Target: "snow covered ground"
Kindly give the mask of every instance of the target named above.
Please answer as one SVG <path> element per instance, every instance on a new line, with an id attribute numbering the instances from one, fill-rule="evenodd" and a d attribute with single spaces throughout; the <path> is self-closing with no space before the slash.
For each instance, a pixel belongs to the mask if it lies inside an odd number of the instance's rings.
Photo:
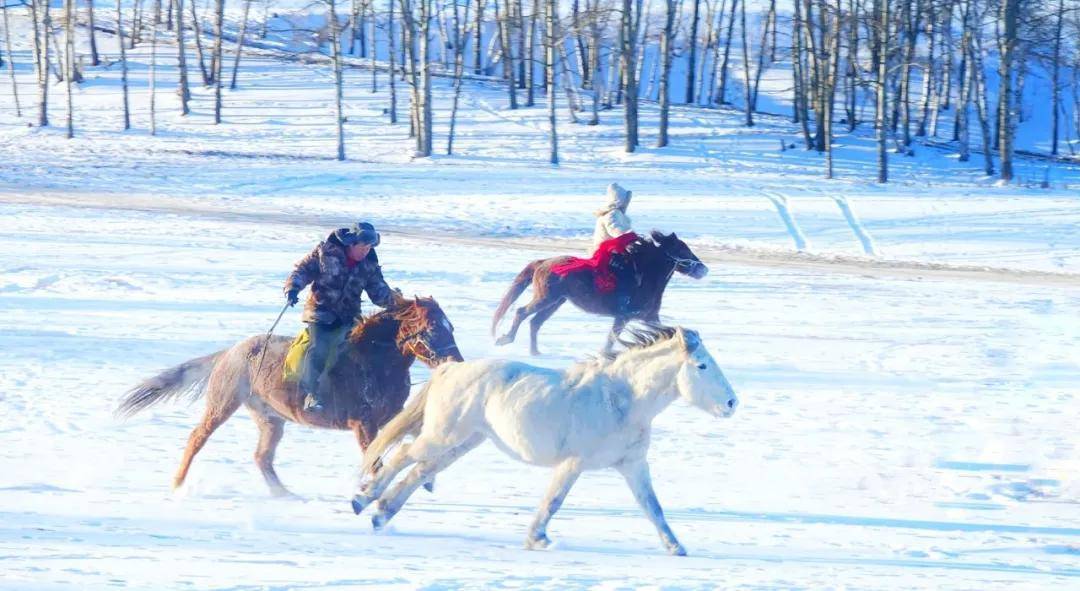
<path id="1" fill-rule="evenodd" d="M 225 125 L 208 125 L 209 94 L 197 88 L 194 116 L 177 118 L 168 68 L 161 83 L 159 137 L 146 136 L 145 86 L 138 89 L 136 130 L 118 133 L 116 68 L 91 71 L 78 97 L 77 139 L 23 126 L 6 107 L 0 114 L 0 340 L 0 588 L 292 589 L 299 588 L 627 588 L 1064 589 L 1080 585 L 1080 397 L 1080 205 L 1080 170 L 1053 168 L 1051 189 L 995 187 L 971 164 L 925 148 L 914 158 L 894 158 L 895 184 L 871 186 L 870 144 L 861 137 L 843 138 L 837 148 L 840 181 L 821 181 L 817 155 L 777 149 L 795 136 L 786 121 L 765 119 L 750 133 L 728 112 L 676 110 L 674 147 L 626 156 L 618 147 L 620 112 L 608 112 L 594 129 L 562 124 L 563 166 L 548 167 L 542 108 L 508 112 L 500 88 L 469 85 L 454 156 L 410 162 L 407 127 L 385 125 L 386 94 L 368 92 L 369 71 L 349 71 L 349 161 L 333 161 L 329 76 L 261 55 L 246 63 L 239 90 L 226 94 Z M 291 265 L 331 228 L 364 216 L 386 230 L 380 255 L 392 286 L 438 299 L 453 321 L 465 357 L 527 357 L 525 341 L 497 350 L 486 332 L 491 313 L 515 272 L 535 257 L 581 249 L 605 185 L 615 179 L 636 191 L 631 214 L 639 227 L 679 231 L 713 268 L 704 281 L 676 278 L 665 301 L 665 320 L 699 329 L 741 398 L 735 417 L 719 422 L 679 403 L 658 419 L 650 455 L 658 494 L 690 557 L 669 558 L 616 473 L 589 473 L 580 480 L 549 530 L 557 546 L 541 553 L 520 549 L 524 534 L 550 473 L 512 462 L 486 443 L 441 475 L 435 494 L 419 493 L 383 534 L 348 510 L 359 452 L 349 434 L 289 426 L 277 459 L 279 475 L 304 501 L 271 500 L 252 461 L 256 429 L 242 412 L 217 432 L 196 462 L 187 488 L 173 496 L 167 485 L 202 406 L 163 406 L 123 423 L 110 414 L 123 391 L 161 369 L 266 330 L 281 305 L 280 284 Z M 607 323 L 566 307 L 541 332 L 542 365 L 563 366 L 599 349 Z M 436 141 L 444 140 L 448 86 L 437 84 Z M 1022 161 L 1019 176 L 1042 180 L 1043 164 Z M 880 256 L 870 260 L 853 227 L 868 235 Z M 301 324 L 293 311 L 277 331 L 292 334 Z M 645 109 L 645 146 L 651 142 L 655 111 Z M 962 264 L 996 268 L 981 275 L 967 274 Z M 854 270 L 839 255 L 873 263 Z M 794 254 L 799 239 L 816 264 Z M 838 198 L 862 223 L 846 222 Z M 740 251 L 766 255 L 753 262 L 733 256 Z M 894 258 L 916 271 L 890 272 Z M 19 69 L 29 93 L 31 71 Z"/>

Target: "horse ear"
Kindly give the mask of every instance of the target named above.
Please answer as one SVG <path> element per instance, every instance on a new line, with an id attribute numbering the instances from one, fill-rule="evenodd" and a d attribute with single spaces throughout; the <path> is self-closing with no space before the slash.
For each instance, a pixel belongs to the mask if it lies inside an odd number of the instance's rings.
<path id="1" fill-rule="evenodd" d="M 396 309 L 404 306 L 407 302 L 406 298 L 403 295 L 400 290 L 394 288 L 391 292 L 391 303 L 392 307 Z"/>
<path id="2" fill-rule="evenodd" d="M 666 238 L 664 234 L 658 230 L 651 230 L 650 236 L 652 240 L 659 244 L 663 242 Z"/>
<path id="3" fill-rule="evenodd" d="M 688 329 L 680 329 L 681 337 L 682 341 L 687 353 L 690 354 L 697 350 L 700 347 L 701 343 L 700 335 L 696 331 Z"/>

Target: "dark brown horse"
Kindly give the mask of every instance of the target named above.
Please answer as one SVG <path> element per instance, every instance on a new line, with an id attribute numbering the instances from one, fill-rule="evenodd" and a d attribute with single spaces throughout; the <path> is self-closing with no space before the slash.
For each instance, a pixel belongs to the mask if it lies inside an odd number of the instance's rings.
<path id="1" fill-rule="evenodd" d="M 244 404 L 251 413 L 261 434 L 254 458 L 274 496 L 290 495 L 280 481 L 273 467 L 274 452 L 282 437 L 285 420 L 315 427 L 353 431 L 363 451 L 382 426 L 399 411 L 410 393 L 410 367 L 417 358 L 432 367 L 446 361 L 462 361 L 453 334 L 453 326 L 433 298 L 397 299 L 392 310 L 385 310 L 361 320 L 339 348 L 338 360 L 319 384 L 323 409 L 313 412 L 303 410 L 304 395 L 295 383 L 283 381 L 283 364 L 291 339 L 284 337 L 253 336 L 217 353 L 185 362 L 143 382 L 126 395 L 116 413 L 127 417 L 163 400 L 176 398 L 186 393 L 196 397 L 205 392 L 207 403 L 202 422 L 192 431 L 179 468 L 173 480 L 173 488 L 182 486 L 193 459 L 214 431 Z M 263 345 L 269 346 L 259 371 Z"/>
<path id="2" fill-rule="evenodd" d="M 538 356 L 537 337 L 540 327 L 568 300 L 585 312 L 614 318 L 613 327 L 608 336 L 604 350 L 609 352 L 616 338 L 629 320 L 637 319 L 658 323 L 663 294 L 671 277 L 676 271 L 696 279 L 703 278 L 709 270 L 683 241 L 674 234 L 666 235 L 653 230 L 650 237 L 639 239 L 631 249 L 640 282 L 631 295 L 630 314 L 620 313 L 615 292 L 600 293 L 594 285 L 592 270 L 580 270 L 561 276 L 551 271 L 552 266 L 569 261 L 570 257 L 563 256 L 533 261 L 518 274 L 500 303 L 492 322 L 491 333 L 495 335 L 500 321 L 513 303 L 531 283 L 533 287 L 533 298 L 528 304 L 517 309 L 510 330 L 496 341 L 499 346 L 513 342 L 520 324 L 530 315 L 534 315 L 530 322 L 530 352 Z"/>

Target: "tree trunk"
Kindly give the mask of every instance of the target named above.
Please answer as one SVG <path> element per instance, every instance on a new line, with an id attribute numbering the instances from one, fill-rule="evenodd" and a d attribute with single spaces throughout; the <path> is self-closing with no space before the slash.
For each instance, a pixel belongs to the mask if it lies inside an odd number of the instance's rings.
<path id="1" fill-rule="evenodd" d="M 742 3 L 740 14 L 740 30 L 741 34 L 744 81 L 744 108 L 745 118 L 744 122 L 747 127 L 752 127 L 754 123 L 752 114 L 753 110 L 752 85 L 751 84 L 749 48 L 749 36 L 746 25 L 746 1 Z"/>
<path id="2" fill-rule="evenodd" d="M 1051 154 L 1055 156 L 1059 154 L 1059 117 L 1061 109 L 1060 93 L 1061 87 L 1060 77 L 1061 51 L 1065 10 L 1065 0 L 1059 0 L 1057 9 L 1053 50 L 1052 57 L 1052 103 L 1051 126 Z"/>
<path id="3" fill-rule="evenodd" d="M 556 116 L 556 72 L 555 68 L 556 62 L 556 23 L 557 15 L 556 6 L 557 0 L 546 0 L 546 40 L 545 44 L 546 54 L 545 64 L 549 126 L 550 130 L 550 164 L 559 165 L 557 125 Z"/>
<path id="4" fill-rule="evenodd" d="M 622 0 L 622 8 L 620 34 L 621 56 L 621 68 L 624 80 L 623 87 L 625 94 L 624 119 L 625 127 L 625 151 L 631 153 L 635 151 L 638 144 L 638 89 L 636 77 L 636 54 L 637 30 L 635 26 L 635 0 Z"/>
<path id="5" fill-rule="evenodd" d="M 121 80 L 123 111 L 123 130 L 130 130 L 129 88 L 128 90 L 128 67 L 124 42 L 122 4 L 122 0 L 117 0 L 116 7 L 116 15 L 117 38 L 119 47 L 121 67 Z"/>
<path id="6" fill-rule="evenodd" d="M 345 118 L 343 110 L 343 79 L 341 49 L 340 27 L 336 10 L 336 0 L 328 0 L 328 23 L 330 35 L 331 52 L 335 91 L 335 117 L 336 139 L 336 159 L 342 161 L 346 159 L 345 148 L 344 128 Z"/>
<path id="7" fill-rule="evenodd" d="M 694 104 L 694 99 L 696 67 L 698 39 L 698 29 L 700 6 L 701 0 L 693 0 L 693 5 L 689 36 L 687 40 L 689 47 L 685 102 L 687 104 Z"/>
<path id="8" fill-rule="evenodd" d="M 509 108 L 513 110 L 518 108 L 516 94 L 513 49 L 513 41 L 511 37 L 511 18 L 504 2 L 508 2 L 510 0 L 504 0 L 495 3 L 495 17 L 500 30 L 501 49 L 503 56 L 502 62 L 503 74 L 508 80 Z"/>
<path id="9" fill-rule="evenodd" d="M 993 143 L 989 117 L 989 108 L 984 66 L 982 59 L 983 46 L 982 41 L 982 27 L 975 26 L 971 27 L 974 43 L 973 51 L 969 57 L 969 62 L 975 84 L 973 89 L 975 93 L 974 100 L 979 121 L 982 140 L 982 149 L 985 164 L 984 169 L 986 175 L 993 175 L 995 171 L 993 161 Z M 982 14 L 976 14 L 969 22 L 976 23 L 981 22 Z"/>
<path id="10" fill-rule="evenodd" d="M 723 54 L 720 66 L 720 79 L 717 92 L 717 102 L 720 104 L 727 104 L 726 89 L 731 42 L 733 37 L 734 23 L 739 0 L 732 0 L 730 15 L 729 16 Z M 802 0 L 795 0 L 796 3 Z"/>
<path id="11" fill-rule="evenodd" d="M 887 115 L 888 47 L 890 17 L 889 4 L 890 0 L 874 0 L 874 10 L 876 23 L 875 32 L 876 86 L 875 128 L 877 148 L 877 160 L 878 166 L 877 183 L 888 183 L 888 163 L 887 140 L 888 128 L 886 119 Z"/>
<path id="12" fill-rule="evenodd" d="M 149 110 L 150 118 L 149 131 L 152 136 L 156 135 L 156 68 L 158 23 L 160 22 L 161 10 L 161 0 L 154 0 L 154 10 L 153 19 L 150 26 L 150 58 L 148 82 Z"/>
<path id="13" fill-rule="evenodd" d="M 446 155 L 452 155 L 456 126 L 456 120 L 464 70 L 464 44 L 469 35 L 468 27 L 470 3 L 464 2 L 464 15 L 456 2 L 451 5 L 453 12 L 453 35 L 452 39 L 454 48 L 454 93 L 452 103 L 450 119 Z"/>
<path id="14" fill-rule="evenodd" d="M 677 0 L 665 0 L 666 6 L 664 26 L 662 32 L 660 48 L 660 57 L 661 63 L 659 77 L 659 130 L 657 147 L 666 147 L 669 142 L 668 133 L 670 102 L 670 87 L 669 82 L 672 57 L 672 43 L 674 32 L 674 22 L 678 4 Z"/>
<path id="15" fill-rule="evenodd" d="M 215 36 L 212 60 L 212 72 L 214 88 L 214 124 L 221 124 L 222 95 L 222 73 L 223 51 L 223 29 L 225 0 L 215 0 Z"/>
<path id="16" fill-rule="evenodd" d="M 38 126 L 45 127 L 49 125 L 48 113 L 49 61 L 49 37 L 48 30 L 51 25 L 48 0 L 29 0 L 28 6 L 31 13 L 31 18 L 33 26 L 35 67 L 37 75 L 38 89 Z"/>
<path id="17" fill-rule="evenodd" d="M 192 21 L 193 35 L 195 42 L 200 70 L 204 86 L 209 86 L 212 81 L 212 70 L 207 69 L 204 50 L 202 43 L 202 31 L 201 24 L 196 9 L 196 0 L 190 0 L 190 9 Z"/>
<path id="18" fill-rule="evenodd" d="M 395 40 L 394 25 L 395 19 L 394 10 L 395 0 L 390 0 L 387 26 L 388 30 L 388 48 L 389 70 L 388 80 L 390 95 L 389 118 L 391 124 L 397 124 L 397 100 L 396 87 Z"/>
<path id="19" fill-rule="evenodd" d="M 7 53 L 7 65 L 11 81 L 12 91 L 17 117 L 21 118 L 22 116 L 14 65 L 9 20 L 8 13 L 8 9 L 4 8 L 2 11 L 4 35 Z"/>
<path id="20" fill-rule="evenodd" d="M 527 22 L 527 28 L 524 32 L 525 36 L 524 46 L 525 50 L 522 57 L 522 63 L 524 67 L 524 87 L 526 91 L 526 97 L 525 106 L 530 107 L 535 105 L 534 89 L 535 83 L 535 67 L 534 60 L 536 45 L 536 31 L 537 27 L 536 18 L 541 9 L 541 0 L 533 0 L 531 12 L 527 21 L 522 17 L 523 22 Z M 547 0 L 544 0 L 546 6 Z"/>
<path id="21" fill-rule="evenodd" d="M 190 99 L 190 93 L 187 66 L 186 52 L 184 32 L 184 17 L 183 12 L 184 4 L 184 0 L 176 0 L 176 9 L 175 13 L 176 25 L 175 29 L 176 33 L 178 56 L 178 88 L 177 92 L 181 102 L 183 115 L 188 115 L 190 111 L 189 103 Z M 190 0 L 193 4 L 195 0 Z"/>
<path id="22" fill-rule="evenodd" d="M 1001 180 L 1008 182 L 1013 179 L 1013 168 L 1012 163 L 1014 118 L 1012 84 L 1019 12 L 1020 0 L 1001 0 L 999 16 L 1003 31 L 999 43 L 999 119 L 998 123 L 999 135 L 998 151 L 1001 162 Z"/>
<path id="23" fill-rule="evenodd" d="M 235 91 L 238 70 L 241 58 L 243 45 L 247 30 L 248 18 L 251 4 L 251 0 L 245 0 L 239 34 L 237 38 L 234 60 L 229 89 Z"/>
<path id="24" fill-rule="evenodd" d="M 75 19 L 75 0 L 65 0 L 64 5 L 65 15 L 65 52 L 64 57 L 65 63 L 64 74 L 67 103 L 67 121 L 66 136 L 69 140 L 74 137 L 74 119 L 73 94 L 72 87 L 76 74 L 74 39 Z"/>
<path id="25" fill-rule="evenodd" d="M 100 66 L 100 58 L 97 45 L 96 37 L 93 0 L 87 0 L 88 38 L 91 57 L 91 66 Z"/>
<path id="26" fill-rule="evenodd" d="M 473 53 L 474 75 L 483 75 L 483 60 L 482 56 L 483 36 L 483 19 L 485 4 L 484 0 L 475 0 L 476 5 L 474 31 L 475 35 Z"/>

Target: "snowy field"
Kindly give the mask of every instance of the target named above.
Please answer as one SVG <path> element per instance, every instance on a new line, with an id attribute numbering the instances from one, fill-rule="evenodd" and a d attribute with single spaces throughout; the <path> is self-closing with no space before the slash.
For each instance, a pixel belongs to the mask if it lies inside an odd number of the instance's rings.
<path id="1" fill-rule="evenodd" d="M 65 141 L 61 129 L 30 129 L 0 102 L 0 306 L 0 588 L 12 589 L 619 588 L 1065 589 L 1080 586 L 1080 235 L 1080 169 L 1050 169 L 1051 189 L 1036 188 L 1046 165 L 1022 160 L 1017 175 L 1032 182 L 1004 189 L 945 152 L 922 147 L 914 158 L 894 157 L 894 184 L 873 186 L 872 144 L 861 135 L 838 139 L 838 181 L 822 181 L 819 156 L 778 146 L 797 139 L 788 121 L 764 119 L 750 132 L 735 113 L 677 108 L 671 148 L 624 155 L 619 147 L 620 111 L 605 112 L 600 127 L 561 125 L 563 165 L 547 166 L 543 108 L 508 111 L 502 89 L 475 83 L 464 96 L 455 156 L 410 162 L 407 125 L 387 126 L 385 76 L 372 94 L 368 70 L 348 71 L 348 162 L 334 162 L 329 72 L 264 55 L 245 61 L 239 89 L 226 94 L 224 125 L 210 126 L 211 96 L 198 87 L 192 117 L 179 118 L 168 63 L 159 82 L 159 136 L 147 137 L 145 87 L 136 84 L 134 131 L 119 133 L 117 68 L 93 69 L 78 94 L 77 138 Z M 521 541 L 551 474 L 511 461 L 487 443 L 441 474 L 435 494 L 418 493 L 384 533 L 349 510 L 359 453 L 350 434 L 289 426 L 275 463 L 284 482 L 304 500 L 271 500 L 252 460 L 257 430 L 243 412 L 219 429 L 195 462 L 187 487 L 173 495 L 168 482 L 202 406 L 162 406 L 123 423 L 111 416 L 121 394 L 146 376 L 267 329 L 281 305 L 280 285 L 292 264 L 332 228 L 366 217 L 386 231 L 379 251 L 390 285 L 437 298 L 457 328 L 457 341 L 468 359 L 495 356 L 528 359 L 526 341 L 496 349 L 487 333 L 492 311 L 511 279 L 528 260 L 557 253 L 582 252 L 606 183 L 616 180 L 635 191 L 631 212 L 638 227 L 678 231 L 712 268 L 703 281 L 676 277 L 665 300 L 664 319 L 699 330 L 741 398 L 736 416 L 721 422 L 679 403 L 657 419 L 650 456 L 657 493 L 690 557 L 668 557 L 617 473 L 583 475 L 551 525 L 553 549 L 525 552 Z M 542 366 L 562 367 L 599 349 L 607 323 L 566 307 L 541 332 Z M 444 147 L 450 88 L 437 81 L 435 138 Z M 644 146 L 654 142 L 655 109 L 643 111 Z M 33 87 L 24 45 L 19 73 L 28 98 Z M 292 311 L 277 329 L 283 335 L 299 330 L 299 312 Z M 62 124 L 62 94 L 57 86 L 53 124 Z"/>

